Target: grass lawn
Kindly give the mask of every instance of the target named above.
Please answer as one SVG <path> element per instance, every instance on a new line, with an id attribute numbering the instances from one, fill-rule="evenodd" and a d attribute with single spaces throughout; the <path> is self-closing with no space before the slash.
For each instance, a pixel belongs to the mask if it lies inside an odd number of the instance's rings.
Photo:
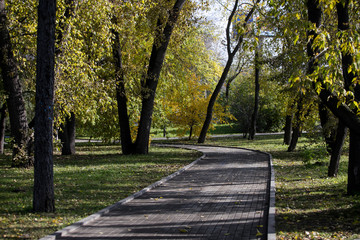
<path id="1" fill-rule="evenodd" d="M 77 148 L 77 154 L 73 156 L 64 156 L 56 155 L 54 159 L 54 173 L 56 205 L 56 213 L 50 214 L 32 213 L 33 169 L 22 169 L 10 168 L 10 152 L 0 158 L 0 239 L 37 239 L 73 223 L 134 193 L 164 177 L 174 172 L 198 158 L 201 154 L 197 152 L 179 149 L 171 149 L 152 147 L 149 156 L 123 156 L 118 154 L 121 146 L 115 145 L 91 144 L 83 144 Z"/>
<path id="2" fill-rule="evenodd" d="M 273 157 L 273 162 L 276 174 L 276 223 L 277 239 L 351 239 L 360 238 L 360 196 L 346 196 L 347 172 L 347 155 L 342 156 L 341 160 L 339 176 L 336 178 L 327 178 L 327 166 L 329 159 L 323 145 L 320 140 L 314 142 L 304 137 L 300 138 L 297 150 L 291 153 L 286 152 L 287 146 L 283 145 L 283 135 L 271 135 L 269 136 L 257 136 L 255 141 L 251 141 L 241 138 L 214 138 L 206 140 L 206 144 L 241 147 L 265 151 L 271 153 Z"/>

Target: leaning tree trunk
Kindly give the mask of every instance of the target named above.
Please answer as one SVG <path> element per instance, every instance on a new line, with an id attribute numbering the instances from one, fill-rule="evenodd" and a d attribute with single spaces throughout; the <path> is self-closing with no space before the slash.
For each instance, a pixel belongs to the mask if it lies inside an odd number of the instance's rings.
<path id="1" fill-rule="evenodd" d="M 22 93 L 22 84 L 20 80 L 17 65 L 13 53 L 7 23 L 5 4 L 5 0 L 0 0 L 0 67 L 5 90 L 8 96 L 7 104 L 10 122 L 11 134 L 14 139 L 13 157 L 12 166 L 15 167 L 26 167 L 33 164 L 33 159 L 31 156 L 31 152 L 32 140 L 30 131 L 28 127 L 27 116 L 25 106 L 25 104 Z"/>
<path id="2" fill-rule="evenodd" d="M 116 96 L 118 108 L 118 112 L 120 129 L 120 136 L 122 149 L 122 153 L 126 155 L 133 153 L 133 145 L 131 135 L 127 104 L 127 98 L 125 88 L 125 82 L 123 69 L 122 62 L 122 55 L 120 43 L 120 38 L 119 33 L 115 30 L 113 30 L 114 39 L 113 42 L 113 54 L 115 69 L 116 91 Z M 114 17 L 114 24 L 118 23 Z"/>
<path id="3" fill-rule="evenodd" d="M 206 135 L 211 123 L 213 113 L 213 109 L 217 98 L 224 83 L 226 79 L 235 56 L 240 48 L 243 41 L 243 35 L 239 36 L 239 40 L 233 50 L 231 50 L 231 45 L 230 26 L 232 26 L 234 15 L 238 9 L 238 5 L 239 1 L 236 0 L 232 11 L 229 17 L 226 30 L 227 47 L 228 59 L 222 74 L 216 86 L 214 91 L 211 96 L 208 104 L 206 117 L 198 139 L 198 143 L 205 143 Z M 254 6 L 247 15 L 243 24 L 244 29 L 248 23 L 248 21 L 252 16 L 256 6 Z M 258 0 L 256 4 L 260 1 Z"/>
<path id="4" fill-rule="evenodd" d="M 134 153 L 139 154 L 147 154 L 149 146 L 150 130 L 152 121 L 152 117 L 154 106 L 154 100 L 160 74 L 171 35 L 175 26 L 181 10 L 186 0 L 177 0 L 174 5 L 172 9 L 169 13 L 168 19 L 162 31 L 158 31 L 154 40 L 153 46 L 149 62 L 148 70 L 146 76 L 143 86 L 142 99 L 142 106 L 140 119 L 137 137 L 135 142 Z M 159 29 L 163 24 L 159 17 L 158 24 Z"/>
<path id="5" fill-rule="evenodd" d="M 287 115 L 285 119 L 284 136 L 284 144 L 289 145 L 290 145 L 291 139 L 292 129 L 292 125 L 293 115 Z"/>
<path id="6" fill-rule="evenodd" d="M 301 129 L 299 125 L 297 125 L 293 128 L 291 140 L 287 151 L 290 152 L 294 151 L 297 145 L 298 141 L 299 138 L 301 133 Z"/>
<path id="7" fill-rule="evenodd" d="M 5 130 L 6 124 L 5 126 L 6 114 L 6 104 L 5 102 L 0 110 L 0 154 L 3 154 L 4 152 L 5 134 Z"/>
<path id="8" fill-rule="evenodd" d="M 34 212 L 55 212 L 53 173 L 53 121 L 54 77 L 55 55 L 55 33 L 56 11 L 56 0 L 40 0 L 38 8 L 38 20 L 37 43 L 37 63 L 36 86 L 35 128 L 35 152 L 34 175 L 33 208 Z"/>
<path id="9" fill-rule="evenodd" d="M 70 116 L 66 117 L 66 119 L 64 124 L 62 124 L 59 135 L 62 145 L 62 155 L 71 155 L 75 154 L 75 139 L 76 133 L 75 114 L 72 112 Z"/>
<path id="10" fill-rule="evenodd" d="M 331 151 L 330 163 L 328 169 L 328 177 L 336 177 L 338 172 L 340 159 L 343 147 L 347 133 L 347 129 L 345 125 L 340 121 L 339 121 L 337 126 L 335 142 L 334 140 Z"/>

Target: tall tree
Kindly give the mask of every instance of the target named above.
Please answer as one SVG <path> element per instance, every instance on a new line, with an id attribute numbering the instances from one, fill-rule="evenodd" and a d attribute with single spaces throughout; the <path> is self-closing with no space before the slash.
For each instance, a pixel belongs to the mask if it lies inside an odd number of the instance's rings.
<path id="1" fill-rule="evenodd" d="M 231 26 L 234 20 L 234 16 L 237 14 L 239 4 L 239 0 L 236 0 L 234 6 L 228 19 L 226 30 L 227 52 L 228 58 L 222 74 L 211 96 L 208 104 L 206 117 L 201 131 L 198 139 L 198 143 L 205 143 L 206 135 L 210 125 L 212 118 L 214 105 L 229 72 L 235 56 L 238 52 L 243 42 L 244 37 L 246 33 L 246 28 L 249 23 L 249 21 L 253 14 L 260 0 L 256 1 L 251 9 L 246 16 L 240 27 L 241 31 L 238 32 L 237 41 L 234 48 L 232 50 L 231 45 L 232 45 Z"/>
<path id="2" fill-rule="evenodd" d="M 29 166 L 33 164 L 33 159 L 31 155 L 31 149 L 32 141 L 31 132 L 28 127 L 27 116 L 22 90 L 22 83 L 20 79 L 16 61 L 14 57 L 8 26 L 5 5 L 5 0 L 0 0 L 0 67 L 5 90 L 8 96 L 7 104 L 9 113 L 11 133 L 14 139 L 13 157 L 12 166 L 23 167 Z"/>
<path id="3" fill-rule="evenodd" d="M 353 194 L 360 194 L 360 136 L 357 132 L 350 129 L 350 143 L 349 156 L 348 179 L 348 193 Z M 349 91 L 349 90 L 353 90 L 354 94 L 354 100 L 358 103 L 360 100 L 360 85 L 357 83 L 353 83 L 354 78 L 358 77 L 350 69 L 353 63 L 353 57 L 351 51 L 345 47 L 340 46 L 342 59 L 342 66 L 345 89 Z M 349 40 L 350 21 L 349 16 L 349 6 L 350 0 L 343 0 L 336 4 L 337 13 L 338 21 L 338 28 L 340 35 L 340 42 L 345 43 L 342 39 Z"/>
<path id="4" fill-rule="evenodd" d="M 35 149 L 34 180 L 33 209 L 36 212 L 55 212 L 53 173 L 53 133 L 54 81 L 55 51 L 55 33 L 56 11 L 56 0 L 40 0 L 38 8 L 37 55 L 36 95 L 35 126 Z"/>
<path id="5" fill-rule="evenodd" d="M 147 154 L 148 152 L 150 132 L 154 107 L 154 102 L 160 74 L 169 42 L 181 10 L 186 0 L 176 0 L 176 1 L 172 8 L 168 12 L 168 17 L 159 16 L 157 23 L 157 27 L 148 66 L 147 71 L 142 81 L 141 91 L 142 103 L 141 112 L 137 136 L 135 142 L 136 143 L 129 142 L 130 131 L 130 127 L 122 128 L 121 135 L 125 134 L 124 141 L 122 141 L 122 148 L 124 153 Z M 127 114 L 126 114 L 124 110 L 119 111 L 119 119 L 120 123 L 126 123 Z M 123 106 L 127 103 L 125 98 L 117 98 L 122 100 L 118 103 L 119 107 Z M 121 91 L 121 80 L 117 81 L 118 87 Z"/>
<path id="6" fill-rule="evenodd" d="M 258 117 L 259 107 L 260 84 L 259 78 L 260 76 L 260 64 L 259 53 L 261 45 L 261 39 L 259 44 L 260 45 L 255 48 L 255 57 L 254 61 L 255 61 L 254 65 L 255 71 L 255 86 L 254 103 L 254 107 L 251 119 L 249 131 L 249 135 L 248 139 L 250 140 L 254 140 L 256 132 L 256 122 Z"/>
<path id="7" fill-rule="evenodd" d="M 347 104 L 351 103 L 351 101 L 344 102 L 334 93 L 329 89 L 322 78 L 318 75 L 317 81 L 323 88 L 316 88 L 322 101 L 350 130 L 350 146 L 349 155 L 348 178 L 348 186 L 347 188 L 348 194 L 360 194 L 360 143 L 360 121 L 357 115 Z M 349 91 L 353 91 L 353 103 L 359 101 L 359 85 L 352 81 L 356 76 L 350 66 L 352 65 L 353 57 L 346 44 L 352 44 L 348 36 L 350 27 L 349 16 L 349 1 L 346 0 L 336 4 L 337 12 L 339 35 L 339 42 L 343 43 L 340 47 L 342 58 L 342 65 L 344 85 L 345 89 Z M 319 45 L 315 44 L 315 41 L 318 36 L 316 30 L 321 24 L 322 11 L 318 1 L 314 0 L 307 0 L 308 20 L 316 26 L 316 28 L 309 31 L 309 39 L 307 51 L 310 58 L 308 66 L 309 75 L 313 73 L 317 70 L 318 62 L 318 56 L 321 56 Z"/>
<path id="8" fill-rule="evenodd" d="M 75 113 L 71 111 L 70 116 L 65 116 L 65 121 L 61 124 L 59 136 L 62 144 L 62 155 L 70 155 L 75 154 L 75 135 L 76 137 Z M 58 57 L 62 52 L 62 47 L 64 36 L 68 30 L 69 26 L 68 24 L 71 17 L 73 17 L 75 8 L 75 4 L 74 0 L 65 0 L 65 10 L 63 16 L 59 20 L 56 37 L 56 46 L 55 53 Z"/>
<path id="9" fill-rule="evenodd" d="M 5 123 L 7 111 L 6 103 L 4 103 L 0 109 L 0 154 L 3 154 L 4 152 L 5 134 L 5 127 L 6 127 Z"/>

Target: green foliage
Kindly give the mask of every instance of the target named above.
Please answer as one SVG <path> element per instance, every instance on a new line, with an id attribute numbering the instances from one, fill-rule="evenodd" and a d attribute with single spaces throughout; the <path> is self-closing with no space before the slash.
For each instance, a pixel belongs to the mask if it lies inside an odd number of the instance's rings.
<path id="1" fill-rule="evenodd" d="M 285 113 L 284 107 L 286 99 L 282 95 L 278 94 L 282 86 L 277 86 L 277 84 L 267 80 L 265 73 L 261 80 L 260 87 L 259 113 L 257 121 L 257 132 L 274 132 L 282 130 Z M 251 119 L 252 111 L 253 113 L 254 97 L 254 81 L 252 76 L 246 75 L 240 77 L 237 82 L 233 83 L 232 91 L 230 95 L 230 112 L 234 115 L 238 122 L 242 133 L 247 133 Z"/>

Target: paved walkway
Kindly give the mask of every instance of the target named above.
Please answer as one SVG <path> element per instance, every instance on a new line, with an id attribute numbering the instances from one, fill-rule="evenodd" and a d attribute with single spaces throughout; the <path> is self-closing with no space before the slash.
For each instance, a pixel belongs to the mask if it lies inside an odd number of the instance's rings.
<path id="1" fill-rule="evenodd" d="M 269 204 L 269 188 L 270 178 L 269 155 L 242 149 L 205 146 L 186 146 L 187 148 L 196 149 L 206 154 L 185 171 L 170 179 L 130 201 L 118 203 L 104 211 L 94 215 L 84 221 L 80 222 L 44 239 L 188 239 L 267 239 L 267 220 Z"/>

